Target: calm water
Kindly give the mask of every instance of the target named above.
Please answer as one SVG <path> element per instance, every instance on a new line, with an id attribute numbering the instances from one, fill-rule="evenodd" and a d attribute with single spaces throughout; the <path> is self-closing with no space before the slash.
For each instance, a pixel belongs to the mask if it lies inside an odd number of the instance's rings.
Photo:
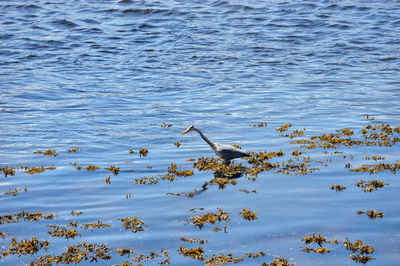
<path id="1" fill-rule="evenodd" d="M 49 240 L 48 255 L 62 254 L 69 246 L 84 242 L 106 244 L 112 249 L 131 248 L 139 254 L 168 249 L 172 265 L 205 264 L 179 254 L 179 246 L 194 248 L 201 244 L 181 242 L 180 237 L 204 238 L 209 242 L 203 245 L 207 259 L 220 253 L 241 257 L 250 252 L 265 251 L 266 257 L 246 258 L 240 265 L 268 263 L 279 256 L 301 265 L 352 265 L 351 253 L 342 246 L 328 246 L 332 251 L 324 255 L 303 252 L 302 237 L 315 232 L 329 238 L 359 240 L 374 246 L 374 259 L 367 265 L 400 265 L 400 232 L 399 175 L 385 172 L 374 175 L 350 172 L 345 166 L 349 161 L 354 168 L 372 161 L 365 161 L 366 156 L 386 156 L 386 162 L 394 162 L 400 158 L 399 146 L 338 148 L 343 154 L 328 156 L 322 149 L 312 150 L 301 149 L 314 160 L 332 159 L 314 173 L 301 176 L 289 176 L 268 171 L 261 173 L 254 182 L 244 176 L 221 191 L 215 184 L 193 198 L 165 195 L 170 192 L 178 193 L 201 190 L 203 184 L 213 178 L 213 172 L 196 172 L 193 176 L 172 182 L 164 181 L 151 186 L 135 184 L 131 179 L 165 174 L 172 161 L 181 169 L 193 169 L 193 163 L 185 159 L 216 155 L 196 133 L 179 136 L 189 125 L 197 125 L 212 140 L 229 144 L 235 143 L 250 151 L 284 151 L 288 160 L 292 151 L 299 148 L 274 129 L 291 122 L 293 130 L 306 128 L 306 137 L 349 127 L 359 135 L 361 127 L 369 122 L 362 116 L 368 114 L 377 118 L 371 123 L 400 124 L 400 4 L 395 1 L 51 1 L 0 1 L 0 167 L 54 165 L 57 169 L 32 176 L 19 169 L 14 176 L 0 177 L 0 216 L 25 211 L 59 214 L 53 221 L 8 223 L 0 225 L 0 232 L 11 234 L 0 240 L 0 251 L 7 251 L 11 238 Z M 227 225 L 227 233 L 209 231 L 214 227 L 208 224 L 201 230 L 183 222 L 189 217 L 215 211 L 220 207 L 229 213 L 232 220 L 216 226 Z M 83 236 L 70 239 L 52 237 L 47 233 L 49 224 L 66 225 L 70 222 L 86 223 L 99 221 L 112 226 L 91 231 L 79 229 Z M 391 184 L 373 193 L 366 193 L 351 184 L 375 178 Z M 124 229 L 119 218 L 136 216 L 145 223 L 145 230 L 136 234 Z M 37 254 L 24 256 L 11 255 L 0 259 L 3 265 L 25 264 L 46 253 L 41 249 Z M 372 209 L 385 212 L 383 219 L 372 220 L 356 211 Z M 118 264 L 132 259 L 111 251 L 112 259 L 97 264 Z M 244 208 L 258 212 L 256 221 L 245 221 L 238 213 Z M 102 168 L 94 172 L 77 171 L 72 165 L 73 161 L 84 167 L 92 163 Z M 57 150 L 59 157 L 48 157 L 32 152 L 49 148 Z M 143 147 L 150 149 L 147 158 L 129 152 Z M 112 164 L 121 168 L 117 177 L 104 169 Z M 346 185 L 344 193 L 328 189 L 332 184 Z M 21 191 L 14 197 L 3 192 L 20 187 Z M 261 128 L 248 125 L 267 121 L 269 126 Z M 74 146 L 83 149 L 75 153 L 66 152 Z M 84 212 L 79 216 L 71 216 L 71 210 Z M 172 144 L 177 141 L 183 142 L 179 149 Z M 144 263 L 152 265 L 160 261 L 155 259 Z M 159 126 L 165 122 L 173 125 L 166 128 Z M 110 175 L 111 184 L 103 182 Z M 243 189 L 258 191 L 246 194 Z"/>

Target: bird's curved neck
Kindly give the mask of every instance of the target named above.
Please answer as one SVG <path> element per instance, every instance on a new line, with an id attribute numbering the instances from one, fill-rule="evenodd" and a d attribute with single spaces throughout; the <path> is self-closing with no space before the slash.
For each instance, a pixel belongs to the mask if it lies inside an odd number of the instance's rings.
<path id="1" fill-rule="evenodd" d="M 204 135 L 199 129 L 195 128 L 194 129 L 195 131 L 199 133 L 199 134 L 205 142 L 207 142 L 211 148 L 212 148 L 215 152 L 216 148 L 215 144 Z"/>

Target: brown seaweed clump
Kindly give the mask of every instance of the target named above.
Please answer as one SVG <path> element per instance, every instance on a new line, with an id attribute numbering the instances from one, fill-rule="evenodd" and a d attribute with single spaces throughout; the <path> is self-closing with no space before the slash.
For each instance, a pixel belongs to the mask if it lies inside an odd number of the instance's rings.
<path id="1" fill-rule="evenodd" d="M 253 127 L 267 127 L 267 124 L 269 123 L 265 122 L 261 122 L 257 124 L 251 124 L 248 126 Z"/>
<path id="2" fill-rule="evenodd" d="M 391 173 L 396 174 L 396 170 L 400 170 L 400 161 L 396 161 L 396 162 L 392 164 L 388 163 L 380 163 L 376 165 L 363 164 L 359 167 L 351 169 L 349 170 L 352 172 L 367 172 L 370 174 L 375 174 L 379 172 L 388 171 L 393 172 Z"/>
<path id="3" fill-rule="evenodd" d="M 209 266 L 214 265 L 218 265 L 232 263 L 238 263 L 244 260 L 244 257 L 237 258 L 232 255 L 233 254 L 229 253 L 225 255 L 221 253 L 218 255 L 214 255 L 210 258 L 206 260 L 206 265 Z"/>
<path id="4" fill-rule="evenodd" d="M 145 230 L 144 229 L 142 225 L 145 223 L 141 220 L 137 220 L 138 216 L 133 217 L 135 218 L 128 217 L 119 219 L 122 223 L 123 221 L 123 225 L 126 229 L 130 229 L 133 233 L 137 233 L 137 232 Z"/>
<path id="5" fill-rule="evenodd" d="M 46 151 L 38 151 L 40 150 L 33 152 L 36 154 L 42 154 L 46 156 L 52 156 L 56 157 L 59 156 L 54 149 L 50 149 Z"/>
<path id="6" fill-rule="evenodd" d="M 200 239 L 189 238 L 181 237 L 180 240 L 186 242 L 192 243 L 196 243 L 203 244 L 208 243 L 208 240 L 202 238 Z"/>
<path id="7" fill-rule="evenodd" d="M 362 211 L 360 210 L 356 213 L 360 215 L 361 214 L 365 214 L 371 219 L 383 218 L 384 214 L 383 212 L 378 212 L 373 209 L 368 211 Z"/>
<path id="8" fill-rule="evenodd" d="M 111 172 L 116 176 L 119 174 L 120 168 L 113 165 L 109 166 L 111 167 L 104 168 L 107 170 Z"/>
<path id="9" fill-rule="evenodd" d="M 166 193 L 166 195 L 181 196 L 185 197 L 189 197 L 189 198 L 193 197 L 199 193 L 199 190 L 198 192 L 195 188 L 192 192 L 188 192 L 176 193 L 170 192 Z"/>
<path id="10" fill-rule="evenodd" d="M 178 148 L 181 146 L 181 142 L 177 141 L 173 143 L 175 144 L 174 145 Z"/>
<path id="11" fill-rule="evenodd" d="M 162 128 L 168 128 L 174 125 L 171 123 L 167 123 L 163 122 L 161 125 Z"/>
<path id="12" fill-rule="evenodd" d="M 226 177 L 231 177 L 235 176 L 244 172 L 246 168 L 240 163 L 238 164 L 233 164 L 229 165 L 223 164 L 221 160 L 216 158 L 200 157 L 202 158 L 198 158 L 193 164 L 193 167 L 198 169 L 200 171 L 211 171 L 219 173 L 223 176 Z"/>
<path id="13" fill-rule="evenodd" d="M 352 243 L 347 237 L 345 241 L 339 241 L 335 239 L 333 240 L 328 240 L 320 234 L 316 235 L 313 232 L 313 236 L 309 235 L 301 239 L 306 243 L 307 245 L 301 250 L 307 252 L 315 252 L 320 254 L 324 254 L 331 251 L 327 248 L 322 246 L 322 244 L 327 243 L 333 245 L 343 244 L 345 248 L 353 253 L 361 253 L 359 254 L 350 254 L 350 258 L 358 262 L 365 263 L 374 258 L 367 255 L 374 252 L 373 246 L 371 245 L 364 244 L 362 240 L 358 240 Z M 313 243 L 317 243 L 320 247 L 315 249 L 308 246 L 308 245 Z"/>
<path id="14" fill-rule="evenodd" d="M 0 238 L 4 239 L 7 235 L 11 235 L 9 233 L 5 233 L 0 231 Z"/>
<path id="15" fill-rule="evenodd" d="M 226 185 L 230 184 L 235 185 L 237 184 L 237 181 L 233 179 L 231 179 L 224 177 L 220 177 L 222 178 L 214 178 L 210 181 L 212 182 L 206 182 L 206 184 L 217 184 L 219 187 L 219 189 L 224 189 Z"/>
<path id="16" fill-rule="evenodd" d="M 264 257 L 266 254 L 265 252 L 261 251 L 260 252 L 254 253 L 248 253 L 245 255 L 249 258 L 256 258 L 262 256 Z"/>
<path id="17" fill-rule="evenodd" d="M 128 255 L 128 258 L 131 254 L 134 255 L 135 255 L 136 252 L 133 250 L 128 249 L 130 248 L 120 249 L 122 248 L 118 248 L 113 250 L 118 253 L 119 253 L 120 256 L 123 256 Z"/>
<path id="18" fill-rule="evenodd" d="M 290 124 L 287 124 L 283 125 L 276 129 L 276 131 L 283 132 L 288 130 L 292 125 Z"/>
<path id="19" fill-rule="evenodd" d="M 46 226 L 50 228 L 53 230 L 49 230 L 48 233 L 49 234 L 53 237 L 63 237 L 67 239 L 71 238 L 73 239 L 77 236 L 81 236 L 81 233 L 76 231 L 76 228 L 73 228 L 69 229 L 65 226 L 61 226 L 55 225 L 54 225 L 51 224 Z"/>
<path id="20" fill-rule="evenodd" d="M 188 257 L 199 260 L 204 260 L 205 258 L 204 254 L 204 250 L 200 245 L 199 247 L 190 249 L 191 248 L 186 248 L 182 245 L 180 245 L 180 247 L 179 252 L 186 257 Z"/>
<path id="21" fill-rule="evenodd" d="M 76 147 L 72 147 L 74 148 L 68 149 L 68 152 L 75 152 L 82 151 L 82 148 Z"/>
<path id="22" fill-rule="evenodd" d="M 304 247 L 302 251 L 308 252 L 306 253 L 312 252 L 320 254 L 330 253 L 331 250 L 325 247 L 313 248 L 309 247 L 305 246 L 307 247 Z"/>
<path id="23" fill-rule="evenodd" d="M 15 238 L 13 236 L 9 245 L 8 250 L 0 253 L 0 257 L 5 257 L 9 255 L 33 255 L 37 253 L 41 248 L 47 249 L 48 248 L 50 244 L 47 240 L 43 241 L 39 241 L 38 239 L 34 237 L 30 240 L 22 240 L 18 242 L 19 241 Z"/>
<path id="24" fill-rule="evenodd" d="M 85 169 L 88 171 L 95 171 L 99 169 L 100 169 L 100 167 L 92 164 L 89 164 Z"/>
<path id="25" fill-rule="evenodd" d="M 218 208 L 218 212 L 214 213 L 208 213 L 201 215 L 192 217 L 188 220 L 185 222 L 190 223 L 190 221 L 193 225 L 201 229 L 206 223 L 214 224 L 215 222 L 228 221 L 230 220 L 229 214 L 225 212 L 222 208 Z"/>
<path id="26" fill-rule="evenodd" d="M 321 248 L 323 243 L 328 243 L 328 240 L 320 234 L 316 235 L 314 232 L 311 237 L 311 235 L 307 235 L 307 236 L 302 238 L 302 241 L 306 242 L 304 243 L 307 244 L 317 243 Z"/>
<path id="27" fill-rule="evenodd" d="M 376 259 L 372 257 L 367 255 L 363 255 L 357 254 L 358 255 L 352 254 L 351 253 L 350 258 L 354 261 L 360 263 L 365 264 L 369 261 L 371 260 L 375 260 Z"/>
<path id="28" fill-rule="evenodd" d="M 159 179 L 154 177 L 143 177 L 141 178 L 133 179 L 134 183 L 137 184 L 148 185 L 157 184 L 159 181 Z"/>
<path id="29" fill-rule="evenodd" d="M 7 175 L 14 176 L 16 171 L 14 170 L 16 169 L 10 168 L 7 166 L 4 167 L 0 169 L 3 173 L 5 178 L 6 177 L 9 176 Z"/>
<path id="30" fill-rule="evenodd" d="M 82 214 L 84 212 L 80 211 L 76 211 L 72 210 L 71 213 L 72 216 L 78 216 Z"/>
<path id="31" fill-rule="evenodd" d="M 378 188 L 382 188 L 386 185 L 388 185 L 390 184 L 382 181 L 377 180 L 373 180 L 367 181 L 361 180 L 355 184 L 352 185 L 363 188 L 363 191 L 366 192 L 372 192 L 378 190 Z"/>
<path id="32" fill-rule="evenodd" d="M 240 215 L 244 218 L 243 219 L 251 221 L 252 220 L 254 220 L 258 219 L 256 215 L 258 211 L 252 212 L 250 210 L 243 208 L 241 212 L 240 211 Z"/>
<path id="33" fill-rule="evenodd" d="M 337 184 L 333 185 L 329 188 L 332 190 L 336 190 L 336 192 L 341 192 L 345 190 L 346 188 L 345 186 Z"/>
<path id="34" fill-rule="evenodd" d="M 195 173 L 194 172 L 193 170 L 178 170 L 177 165 L 175 163 L 171 163 L 171 164 L 168 168 L 168 174 L 170 174 L 174 175 L 178 177 L 186 177 L 191 176 Z"/>
<path id="35" fill-rule="evenodd" d="M 20 166 L 22 167 L 20 168 L 25 170 L 25 173 L 27 173 L 31 175 L 38 174 L 46 171 L 47 170 L 54 170 L 57 168 L 53 166 L 54 165 L 48 167 L 44 167 L 42 164 L 42 166 L 36 167 Z"/>
<path id="36" fill-rule="evenodd" d="M 43 214 L 39 212 L 33 213 L 29 211 L 25 212 L 26 211 L 20 211 L 22 212 L 0 216 L 0 225 L 2 224 L 13 223 L 17 223 L 21 220 L 30 222 L 33 221 L 37 222 L 41 219 L 51 220 L 55 218 L 55 215 L 50 213 L 48 214 Z"/>
<path id="37" fill-rule="evenodd" d="M 139 151 L 140 156 L 146 157 L 149 152 L 150 151 L 146 148 L 140 148 Z"/>
<path id="38" fill-rule="evenodd" d="M 7 191 L 3 193 L 6 195 L 10 195 L 17 196 L 19 192 L 19 191 L 22 189 L 18 187 L 18 188 L 13 189 L 15 190 L 10 189 Z"/>
<path id="39" fill-rule="evenodd" d="M 98 223 L 85 223 L 81 225 L 81 229 L 82 228 L 85 230 L 90 229 L 88 230 L 93 231 L 94 228 L 100 228 L 98 229 L 105 227 L 110 227 L 110 225 L 108 224 L 103 223 L 100 221 L 96 222 Z"/>
<path id="40" fill-rule="evenodd" d="M 297 264 L 295 263 L 289 263 L 286 258 L 282 258 L 278 257 L 279 258 L 275 258 L 270 264 L 268 264 L 264 262 L 262 265 L 263 266 L 294 266 Z"/>
<path id="41" fill-rule="evenodd" d="M 107 260 L 111 259 L 110 250 L 107 245 L 103 244 L 97 245 L 99 244 L 89 244 L 88 242 L 84 242 L 73 246 L 68 246 L 66 251 L 59 255 L 54 255 L 52 256 L 48 254 L 39 257 L 31 263 L 34 265 L 50 265 L 55 263 L 60 264 L 70 264 L 74 263 L 75 264 L 80 263 L 84 261 L 88 261 L 91 262 L 101 260 Z"/>

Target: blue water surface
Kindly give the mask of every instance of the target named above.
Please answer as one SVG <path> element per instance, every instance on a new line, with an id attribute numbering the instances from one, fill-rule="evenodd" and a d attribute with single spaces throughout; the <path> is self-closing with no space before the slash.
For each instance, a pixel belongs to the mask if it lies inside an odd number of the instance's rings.
<path id="1" fill-rule="evenodd" d="M 155 1 L 69 1 L 39 0 L 35 1 L 0 1 L 0 167 L 18 168 L 14 176 L 0 177 L 0 216 L 26 211 L 58 214 L 57 219 L 1 224 L 0 232 L 11 233 L 0 240 L 0 251 L 7 250 L 12 236 L 20 240 L 35 238 L 50 241 L 50 248 L 32 255 L 0 257 L 0 262 L 5 265 L 27 264 L 44 254 L 56 255 L 66 251 L 68 246 L 84 242 L 106 244 L 110 249 L 131 248 L 141 255 L 168 249 L 171 265 L 204 264 L 179 253 L 180 244 L 187 248 L 203 246 L 206 259 L 220 253 L 241 257 L 250 252 L 266 252 L 265 256 L 244 259 L 239 265 L 269 263 L 278 256 L 301 265 L 352 265 L 351 252 L 341 245 L 327 245 L 332 251 L 324 255 L 304 252 L 302 237 L 314 233 L 342 241 L 347 237 L 353 242 L 360 239 L 376 249 L 367 265 L 400 265 L 400 231 L 399 176 L 388 171 L 375 174 L 349 172 L 346 163 L 356 167 L 366 163 L 365 157 L 377 155 L 392 163 L 400 158 L 399 147 L 341 147 L 337 150 L 308 150 L 294 144 L 275 129 L 290 122 L 293 129 L 304 129 L 307 137 L 349 128 L 359 136 L 361 128 L 368 123 L 400 125 L 400 4 L 396 1 Z M 212 172 L 198 172 L 187 159 L 215 156 L 210 148 L 196 133 L 178 135 L 190 125 L 196 125 L 212 140 L 229 144 L 237 144 L 248 151 L 284 151 L 288 160 L 294 149 L 299 149 L 315 161 L 319 171 L 299 176 L 265 171 L 254 182 L 246 176 L 237 179 L 237 184 L 221 189 L 214 185 L 202 190 L 203 184 L 214 177 Z M 48 224 L 65 225 L 74 220 L 80 224 L 100 221 L 111 226 L 91 231 L 79 229 L 83 236 L 72 239 L 50 237 Z M 217 211 L 218 206 L 230 214 L 230 221 L 215 225 L 228 227 L 226 231 L 212 232 L 213 224 L 200 229 L 184 222 L 192 216 Z M 194 175 L 174 182 L 163 181 L 153 185 L 134 184 L 133 179 L 165 174 L 172 162 L 180 169 L 195 169 Z M 361 180 L 379 179 L 390 184 L 375 192 L 367 193 L 352 185 Z M 144 231 L 135 233 L 125 229 L 119 219 L 136 216 L 145 223 Z M 29 175 L 17 167 L 25 166 L 57 167 L 37 175 Z M 133 259 L 111 251 L 112 259 L 97 264 L 118 264 Z M 371 209 L 384 212 L 384 218 L 373 220 L 356 212 Z M 246 221 L 238 213 L 244 208 L 257 212 L 258 220 Z M 205 238 L 206 244 L 181 242 L 180 237 Z M 75 170 L 73 162 L 83 167 L 93 164 L 100 167 L 98 171 Z M 60 156 L 50 158 L 33 152 L 55 149 Z M 203 191 L 192 198 L 165 194 L 194 191 Z M 146 157 L 128 153 L 144 147 L 150 151 Z M 346 185 L 344 193 L 328 189 L 332 184 Z M 121 168 L 117 176 L 104 169 L 112 164 Z M 22 189 L 16 196 L 3 193 L 16 188 Z M 154 259 L 143 263 L 153 265 L 163 259 Z M 84 212 L 79 216 L 71 216 L 71 210 Z M 75 153 L 68 152 L 73 146 L 82 149 Z M 372 121 L 366 120 L 366 114 L 376 118 Z M 266 127 L 250 126 L 266 122 Z M 236 160 L 246 166 L 250 164 L 244 160 Z M 182 143 L 178 149 L 174 144 L 177 140 Z M 110 176 L 111 184 L 103 181 Z"/>

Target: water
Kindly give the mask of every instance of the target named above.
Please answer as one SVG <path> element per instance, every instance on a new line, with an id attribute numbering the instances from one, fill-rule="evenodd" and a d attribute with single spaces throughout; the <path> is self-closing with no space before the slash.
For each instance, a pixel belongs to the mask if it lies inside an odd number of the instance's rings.
<path id="1" fill-rule="evenodd" d="M 265 251 L 266 257 L 246 258 L 240 265 L 268 263 L 278 256 L 301 265 L 333 265 L 354 264 L 343 246 L 326 245 L 332 251 L 324 255 L 302 252 L 302 237 L 315 232 L 329 238 L 359 240 L 374 246 L 374 259 L 367 265 L 398 265 L 400 261 L 398 174 L 384 172 L 374 175 L 350 172 L 344 165 L 349 162 L 355 167 L 367 162 L 365 156 L 379 155 L 394 163 L 399 157 L 398 146 L 339 148 L 343 154 L 328 156 L 321 150 L 302 150 L 314 160 L 332 159 L 318 171 L 304 176 L 288 176 L 268 171 L 261 173 L 254 182 L 244 176 L 221 191 L 215 184 L 192 198 L 165 195 L 170 192 L 177 193 L 201 190 L 203 184 L 213 178 L 213 173 L 196 171 L 193 176 L 172 182 L 162 181 L 152 186 L 135 184 L 131 179 L 165 174 L 172 161 L 181 169 L 193 169 L 193 163 L 185 159 L 215 155 L 196 133 L 179 136 L 189 125 L 197 125 L 212 140 L 228 144 L 235 143 L 250 151 L 284 151 L 288 160 L 292 151 L 299 148 L 274 129 L 291 122 L 293 129 L 306 128 L 305 136 L 318 135 L 349 127 L 359 135 L 361 127 L 369 122 L 362 116 L 368 114 L 377 118 L 372 123 L 389 123 L 396 127 L 400 121 L 399 86 L 400 55 L 399 51 L 400 7 L 396 1 L 245 1 L 126 1 L 1 1 L 0 32 L 0 167 L 54 165 L 57 169 L 32 176 L 19 169 L 14 176 L 0 177 L 0 216 L 25 211 L 59 214 L 56 220 L 2 224 L 0 231 L 11 234 L 0 240 L 1 251 L 7 250 L 11 238 L 49 240 L 48 255 L 62 254 L 68 246 L 87 241 L 98 244 L 105 243 L 112 249 L 131 248 L 139 254 L 168 250 L 172 265 L 204 263 L 184 256 L 178 252 L 180 245 L 192 248 L 200 245 L 180 241 L 180 236 L 208 239 L 204 247 L 206 259 L 220 253 L 241 257 L 250 252 Z M 112 226 L 91 231 L 79 229 L 83 236 L 68 240 L 49 236 L 49 224 L 66 225 L 71 221 L 90 223 L 99 220 Z M 216 211 L 219 206 L 229 213 L 232 220 L 216 226 L 228 225 L 227 232 L 210 232 L 213 226 L 207 225 L 201 230 L 183 222 L 193 216 Z M 371 194 L 351 185 L 362 179 L 385 180 L 389 185 Z M 137 216 L 146 226 L 143 232 L 134 233 L 124 229 L 119 218 Z M 46 253 L 41 249 L 37 254 L 24 256 L 11 255 L 0 259 L 4 265 L 25 264 Z M 372 220 L 356 211 L 374 209 L 386 213 L 382 219 Z M 244 208 L 258 212 L 256 221 L 245 221 L 238 213 Z M 97 263 L 115 264 L 132 260 L 113 251 L 111 260 Z M 47 157 L 32 152 L 49 148 L 57 150 L 59 157 Z M 84 167 L 92 163 L 102 168 L 94 172 L 74 169 L 73 162 Z M 150 149 L 147 158 L 129 152 L 143 147 Z M 335 192 L 328 189 L 333 183 L 347 186 L 345 192 Z M 121 168 L 117 176 L 104 169 L 112 164 Z M 22 189 L 16 197 L 2 193 L 18 187 Z M 269 122 L 267 127 L 249 127 L 264 121 Z M 73 147 L 81 147 L 81 151 L 73 153 L 66 152 Z M 71 216 L 71 210 L 83 211 L 81 216 Z M 239 189 L 257 190 L 257 193 L 243 193 Z M 179 149 L 172 144 L 177 141 L 183 142 Z M 155 264 L 161 260 L 154 259 L 144 263 Z M 160 126 L 163 122 L 173 124 L 165 128 Z M 110 176 L 110 185 L 103 181 Z M 246 161 L 236 160 L 248 166 Z"/>

